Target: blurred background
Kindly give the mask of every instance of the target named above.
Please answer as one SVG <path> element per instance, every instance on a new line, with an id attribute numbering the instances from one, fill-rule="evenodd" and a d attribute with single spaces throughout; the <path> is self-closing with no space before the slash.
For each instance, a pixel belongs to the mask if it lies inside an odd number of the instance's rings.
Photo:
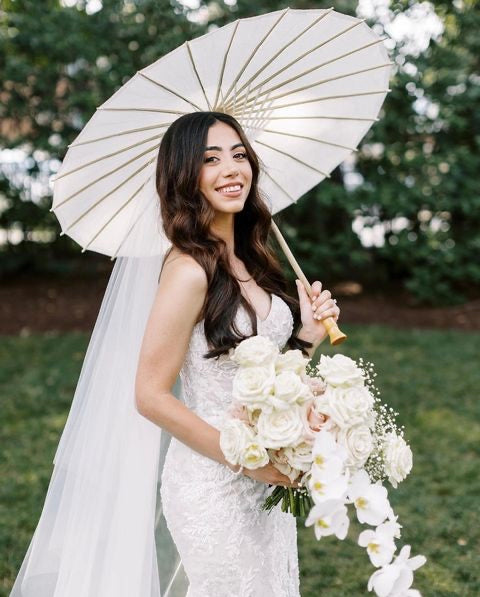
<path id="1" fill-rule="evenodd" d="M 364 18 L 382 36 L 395 64 L 390 87 L 381 115 L 355 153 L 307 196 L 275 218 L 310 281 L 318 279 L 337 297 L 342 310 L 340 324 L 350 337 L 337 351 L 374 362 L 384 400 L 398 410 L 414 453 L 414 472 L 391 497 L 404 529 L 404 540 L 429 560 L 417 574 L 416 586 L 427 596 L 474 596 L 480 594 L 479 476 L 480 282 L 480 6 L 477 0 L 430 1 L 350 0 L 324 1 L 233 0 L 2 0 L 0 13 L 0 391 L 2 454 L 0 464 L 0 596 L 8 594 L 40 514 L 51 472 L 53 455 L 66 419 L 86 347 L 113 264 L 109 257 L 81 250 L 68 236 L 62 236 L 51 207 L 52 180 L 69 146 L 100 104 L 139 70 L 186 41 L 233 20 L 283 8 L 327 8 Z M 366 594 L 365 582 L 371 570 L 364 552 L 355 546 L 355 526 L 345 542 L 315 539 L 299 520 L 302 597 L 318 595 L 336 597 Z M 321 352 L 332 354 L 334 350 L 324 342 Z"/>

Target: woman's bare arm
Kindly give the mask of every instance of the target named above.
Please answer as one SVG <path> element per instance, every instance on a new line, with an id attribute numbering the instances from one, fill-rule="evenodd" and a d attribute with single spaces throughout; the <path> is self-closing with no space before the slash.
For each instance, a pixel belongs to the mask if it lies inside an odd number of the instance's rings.
<path id="1" fill-rule="evenodd" d="M 205 272 L 195 260 L 188 256 L 171 254 L 165 262 L 153 306 L 147 323 L 140 354 L 135 390 L 137 411 L 142 415 L 167 431 L 176 438 L 198 452 L 233 469 L 224 457 L 219 444 L 219 431 L 194 413 L 173 395 L 171 391 L 184 360 L 194 325 L 200 314 L 207 291 L 207 280 Z"/>
<path id="2" fill-rule="evenodd" d="M 237 466 L 233 466 L 226 460 L 220 447 L 220 432 L 197 415 L 176 398 L 171 391 L 184 360 L 194 325 L 201 311 L 207 292 L 207 280 L 205 272 L 191 257 L 183 255 L 172 257 L 173 253 L 168 256 L 163 269 L 158 289 L 147 325 L 141 349 L 136 380 L 136 403 L 138 412 L 167 431 L 173 436 L 194 450 L 236 471 Z M 293 487 L 297 487 L 299 482 L 292 482 L 270 463 L 255 470 L 244 469 L 243 474 L 263 483 Z"/>

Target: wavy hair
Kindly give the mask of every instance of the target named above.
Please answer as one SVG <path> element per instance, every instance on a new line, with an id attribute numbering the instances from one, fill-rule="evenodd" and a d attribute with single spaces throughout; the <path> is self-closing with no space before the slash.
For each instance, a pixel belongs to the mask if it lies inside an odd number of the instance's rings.
<path id="1" fill-rule="evenodd" d="M 300 322 L 299 300 L 287 294 L 287 281 L 270 243 L 271 215 L 258 187 L 260 168 L 259 160 L 240 125 L 232 116 L 218 112 L 194 112 L 182 116 L 172 123 L 165 133 L 160 144 L 156 169 L 156 184 L 165 234 L 174 247 L 196 260 L 206 273 L 208 284 L 207 294 L 202 310 L 205 334 L 210 350 L 205 354 L 205 358 L 217 357 L 227 352 L 247 337 L 237 329 L 234 318 L 240 303 L 244 306 L 251 320 L 253 335 L 257 335 L 257 320 L 255 311 L 241 293 L 239 284 L 229 264 L 226 242 L 214 235 L 210 228 L 215 216 L 215 210 L 199 190 L 199 180 L 209 128 L 217 122 L 223 122 L 235 130 L 243 143 L 252 171 L 251 187 L 242 211 L 234 214 L 234 252 L 244 263 L 248 272 L 261 288 L 282 298 L 290 307 L 294 322 L 293 332 L 286 344 L 291 348 L 299 348 L 304 353 L 312 344 L 297 337 L 296 330 Z"/>

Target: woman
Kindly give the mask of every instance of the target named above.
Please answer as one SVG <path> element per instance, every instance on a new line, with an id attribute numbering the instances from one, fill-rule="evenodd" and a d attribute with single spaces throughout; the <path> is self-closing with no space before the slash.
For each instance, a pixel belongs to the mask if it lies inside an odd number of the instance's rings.
<path id="1" fill-rule="evenodd" d="M 219 424 L 231 401 L 231 384 L 236 365 L 229 359 L 229 351 L 244 338 L 253 334 L 267 335 L 281 347 L 300 348 L 310 356 L 327 335 L 321 319 L 330 316 L 337 320 L 340 310 L 319 281 L 314 282 L 312 301 L 297 280 L 299 301 L 286 295 L 286 282 L 275 257 L 267 245 L 271 216 L 258 190 L 259 164 L 256 156 L 237 120 L 223 113 L 199 112 L 182 116 L 169 127 L 162 140 L 157 167 L 157 190 L 160 198 L 163 226 L 172 246 L 165 260 L 142 344 L 136 378 L 136 403 L 139 413 L 173 435 L 163 470 L 161 492 L 164 515 L 189 580 L 188 597 L 298 597 L 299 587 L 295 518 L 277 508 L 270 515 L 260 509 L 272 485 L 297 486 L 270 464 L 255 470 L 236 471 L 225 459 L 219 445 Z M 179 372 L 184 390 L 184 404 L 170 392 Z M 301 323 L 298 333 L 292 331 Z"/>

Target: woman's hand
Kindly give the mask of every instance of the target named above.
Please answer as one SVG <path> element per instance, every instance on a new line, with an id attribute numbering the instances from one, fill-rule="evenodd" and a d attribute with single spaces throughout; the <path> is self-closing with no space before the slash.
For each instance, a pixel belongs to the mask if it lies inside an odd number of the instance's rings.
<path id="1" fill-rule="evenodd" d="M 300 280 L 296 280 L 298 294 L 299 296 L 302 326 L 304 331 L 308 336 L 308 340 L 317 345 L 321 343 L 327 335 L 327 331 L 322 321 L 328 317 L 332 317 L 335 322 L 339 319 L 340 309 L 336 304 L 336 302 L 331 296 L 330 291 L 326 289 L 322 291 L 322 282 L 316 281 L 311 285 L 312 289 L 312 299 L 309 297 L 304 285 Z"/>
<path id="2" fill-rule="evenodd" d="M 287 475 L 282 474 L 271 462 L 264 466 L 256 469 L 251 469 L 243 468 L 243 474 L 257 481 L 272 485 L 280 485 L 286 487 L 298 488 L 299 484 L 297 480 L 291 482 Z"/>

